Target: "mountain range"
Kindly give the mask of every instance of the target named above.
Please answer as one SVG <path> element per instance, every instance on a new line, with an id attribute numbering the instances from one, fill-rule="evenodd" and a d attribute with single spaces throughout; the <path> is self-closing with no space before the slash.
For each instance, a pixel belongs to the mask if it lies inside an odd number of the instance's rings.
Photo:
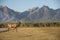
<path id="1" fill-rule="evenodd" d="M 19 21 L 24 22 L 60 22 L 60 8 L 56 9 L 49 8 L 48 6 L 44 6 L 40 8 L 38 7 L 34 7 L 31 9 L 29 9 L 23 12 L 18 12 L 11 9 L 6 6 L 0 6 L 0 22 L 15 22 Z"/>

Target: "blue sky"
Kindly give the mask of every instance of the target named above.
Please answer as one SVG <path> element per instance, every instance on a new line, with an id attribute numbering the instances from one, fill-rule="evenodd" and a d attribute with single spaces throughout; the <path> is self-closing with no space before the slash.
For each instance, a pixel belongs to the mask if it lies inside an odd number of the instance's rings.
<path id="1" fill-rule="evenodd" d="M 22 12 L 29 9 L 29 8 L 38 7 L 42 7 L 44 5 L 49 6 L 51 8 L 55 9 L 60 8 L 60 7 L 59 3 L 60 5 L 60 0 L 0 0 L 0 5 L 6 6 L 16 11 Z"/>

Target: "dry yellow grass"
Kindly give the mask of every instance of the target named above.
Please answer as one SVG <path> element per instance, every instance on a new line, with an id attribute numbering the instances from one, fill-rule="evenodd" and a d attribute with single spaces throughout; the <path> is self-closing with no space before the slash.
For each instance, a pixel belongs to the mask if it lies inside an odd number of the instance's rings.
<path id="1" fill-rule="evenodd" d="M 43 27 L 39 28 L 18 28 L 18 32 L 17 32 L 14 30 L 12 30 L 8 32 L 1 32 L 0 35 L 0 40 L 60 40 L 60 27 Z M 0 28 L 0 31 L 3 30 L 7 29 L 5 28 Z"/>

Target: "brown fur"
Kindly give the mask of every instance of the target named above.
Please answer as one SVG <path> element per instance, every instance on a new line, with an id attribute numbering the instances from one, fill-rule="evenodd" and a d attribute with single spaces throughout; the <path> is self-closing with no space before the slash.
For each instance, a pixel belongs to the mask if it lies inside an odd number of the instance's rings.
<path id="1" fill-rule="evenodd" d="M 17 23 L 8 23 L 8 29 L 9 31 L 13 29 L 16 29 L 16 33 L 17 31 L 17 27 L 21 26 L 20 25 L 20 21 L 19 23 L 15 24 Z"/>

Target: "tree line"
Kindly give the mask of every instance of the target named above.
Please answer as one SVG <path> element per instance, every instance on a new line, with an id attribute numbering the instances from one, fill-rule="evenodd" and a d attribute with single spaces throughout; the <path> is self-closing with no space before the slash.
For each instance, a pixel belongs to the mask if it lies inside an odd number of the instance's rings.
<path id="1" fill-rule="evenodd" d="M 19 27 L 60 27 L 60 22 L 52 22 L 50 23 L 21 23 Z M 0 28 L 6 28 L 8 23 L 0 23 Z M 17 24 L 17 23 L 16 22 L 16 24 Z"/>
<path id="2" fill-rule="evenodd" d="M 22 26 L 25 27 L 60 27 L 60 23 L 56 22 L 51 22 L 53 23 L 22 23 Z"/>

